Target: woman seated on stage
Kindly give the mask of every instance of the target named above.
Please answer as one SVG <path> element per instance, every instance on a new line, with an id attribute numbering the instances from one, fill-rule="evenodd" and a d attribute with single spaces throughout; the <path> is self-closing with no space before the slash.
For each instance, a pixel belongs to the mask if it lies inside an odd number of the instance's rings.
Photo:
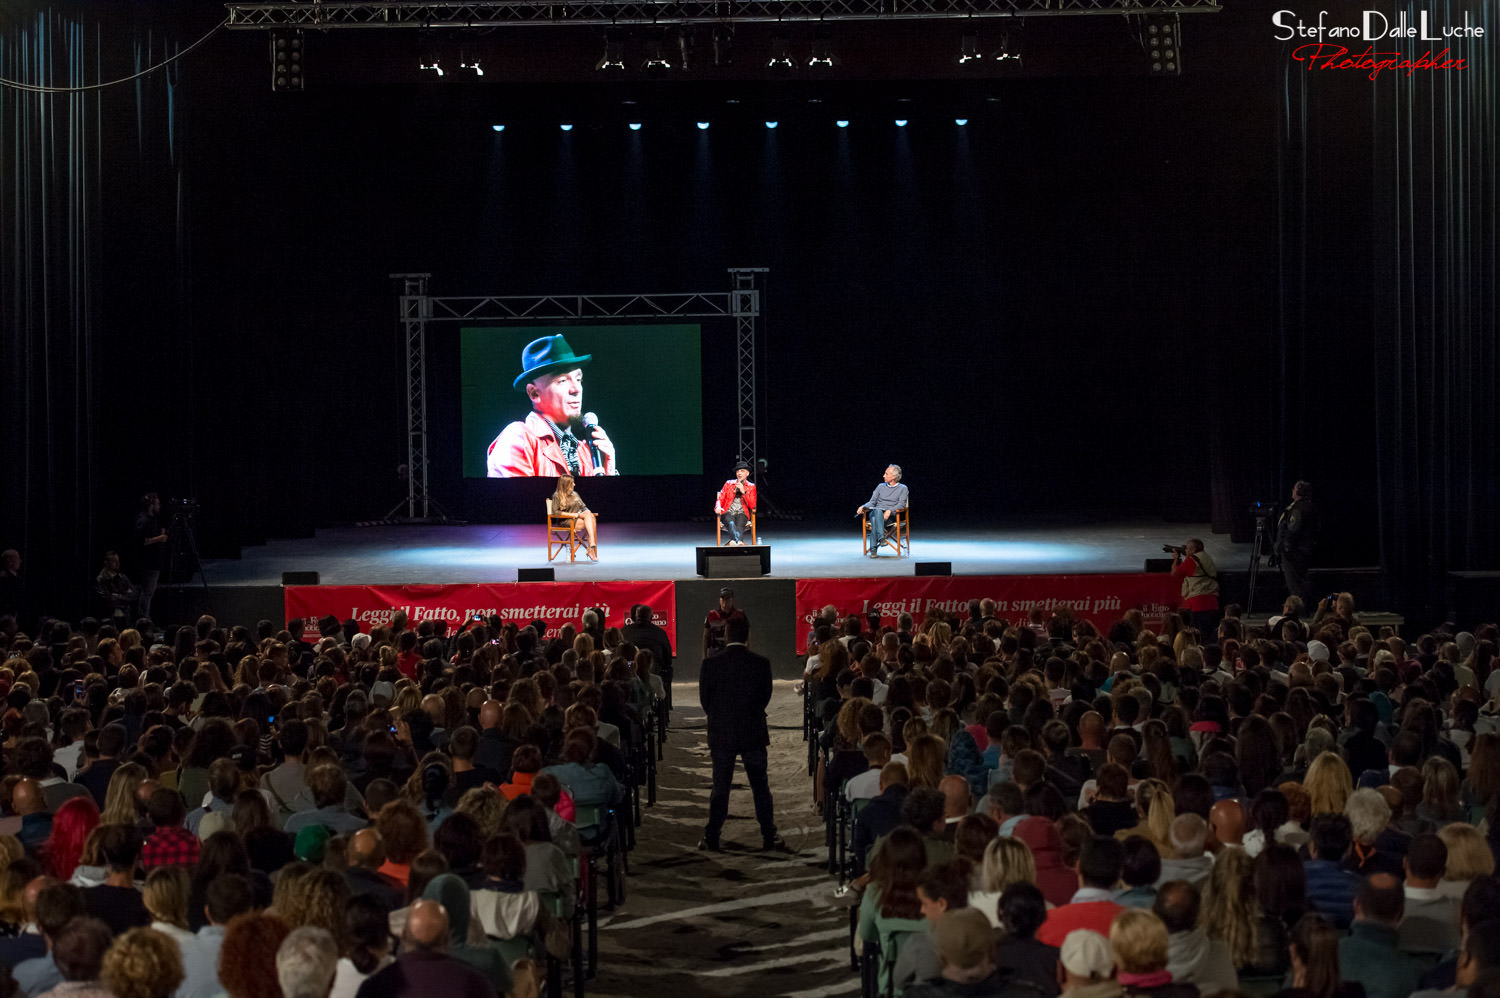
<path id="1" fill-rule="evenodd" d="M 552 515 L 557 516 L 565 516 L 583 523 L 588 541 L 588 557 L 593 561 L 597 561 L 596 524 L 596 516 L 587 507 L 574 489 L 574 478 L 568 474 L 558 477 L 557 487 L 552 497 Z"/>

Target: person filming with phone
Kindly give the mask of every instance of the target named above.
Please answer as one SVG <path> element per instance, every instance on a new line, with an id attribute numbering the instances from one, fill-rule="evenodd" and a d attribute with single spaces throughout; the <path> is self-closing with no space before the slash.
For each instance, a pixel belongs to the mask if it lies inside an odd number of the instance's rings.
<path id="1" fill-rule="evenodd" d="M 1172 575 L 1182 579 L 1181 593 L 1186 622 L 1197 629 L 1205 641 L 1209 641 L 1216 631 L 1219 612 L 1219 586 L 1216 566 L 1205 550 L 1202 539 L 1190 538 L 1181 546 L 1163 545 L 1163 551 L 1173 555 Z"/>
<path id="2" fill-rule="evenodd" d="M 588 477 L 618 474 L 615 447 L 592 413 L 583 412 L 583 370 L 593 358 L 590 354 L 577 355 L 561 334 L 535 338 L 521 352 L 521 372 L 512 383 L 515 391 L 525 391 L 533 410 L 522 420 L 509 423 L 488 447 L 486 461 L 488 477 Z"/>

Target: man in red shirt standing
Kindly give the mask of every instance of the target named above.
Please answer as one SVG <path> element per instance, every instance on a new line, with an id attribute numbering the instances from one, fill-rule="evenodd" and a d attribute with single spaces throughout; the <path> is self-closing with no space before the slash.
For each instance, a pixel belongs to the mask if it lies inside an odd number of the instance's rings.
<path id="1" fill-rule="evenodd" d="M 1183 546 L 1171 548 L 1173 555 L 1172 575 L 1182 579 L 1181 595 L 1187 623 L 1198 629 L 1200 636 L 1205 643 L 1213 641 L 1217 625 L 1219 610 L 1217 570 L 1210 556 L 1206 553 L 1202 539 L 1190 538 Z"/>

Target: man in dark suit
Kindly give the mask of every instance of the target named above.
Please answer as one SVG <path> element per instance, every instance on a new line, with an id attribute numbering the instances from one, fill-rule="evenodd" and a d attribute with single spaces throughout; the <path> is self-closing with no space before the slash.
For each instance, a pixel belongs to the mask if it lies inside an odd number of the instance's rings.
<path id="1" fill-rule="evenodd" d="M 786 845 L 777 833 L 767 772 L 769 736 L 765 712 L 773 691 L 770 660 L 751 652 L 747 646 L 749 623 L 743 615 L 734 615 L 725 620 L 727 644 L 723 650 L 705 659 L 700 672 L 700 702 L 707 717 L 708 740 L 713 772 L 708 824 L 698 848 L 709 851 L 720 851 L 720 834 L 728 812 L 729 796 L 737 756 L 743 760 L 765 849 L 784 849 Z"/>
<path id="2" fill-rule="evenodd" d="M 669 711 L 671 706 L 671 688 L 673 673 L 671 645 L 666 631 L 654 623 L 652 607 L 644 604 L 638 604 L 632 607 L 630 622 L 620 628 L 624 639 L 642 649 L 652 650 L 656 658 L 655 672 L 662 680 L 666 694 L 666 700 Z"/>

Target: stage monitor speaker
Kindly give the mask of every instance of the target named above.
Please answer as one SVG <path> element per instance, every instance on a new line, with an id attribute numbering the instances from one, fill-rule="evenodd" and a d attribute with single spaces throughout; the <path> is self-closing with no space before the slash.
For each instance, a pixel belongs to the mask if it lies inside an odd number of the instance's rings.
<path id="1" fill-rule="evenodd" d="M 316 586 L 320 584 L 320 574 L 316 571 L 290 571 L 282 573 L 282 586 Z"/>
<path id="2" fill-rule="evenodd" d="M 1172 565 L 1172 558 L 1146 558 L 1144 565 L 1144 571 L 1148 573 L 1166 573 L 1171 571 Z"/>
<path id="3" fill-rule="evenodd" d="M 952 575 L 952 567 L 951 562 L 914 563 L 914 576 L 919 577 L 947 577 Z"/>
<path id="4" fill-rule="evenodd" d="M 743 578 L 770 574 L 770 546 L 766 545 L 735 547 L 711 545 L 696 547 L 697 574 L 705 578 Z"/>
<path id="5" fill-rule="evenodd" d="M 518 582 L 555 582 L 555 570 L 551 567 L 543 567 L 541 568 L 518 568 Z"/>

